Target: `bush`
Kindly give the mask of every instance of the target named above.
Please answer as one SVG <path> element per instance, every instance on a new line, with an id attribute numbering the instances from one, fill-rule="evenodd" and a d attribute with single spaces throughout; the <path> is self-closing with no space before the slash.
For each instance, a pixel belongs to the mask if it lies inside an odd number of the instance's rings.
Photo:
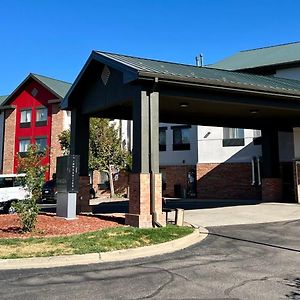
<path id="1" fill-rule="evenodd" d="M 26 175 L 23 179 L 23 184 L 25 188 L 28 192 L 28 195 L 26 199 L 13 204 L 13 206 L 17 213 L 21 221 L 23 227 L 23 231 L 27 232 L 31 232 L 35 227 L 39 210 L 37 202 L 40 199 L 44 182 L 45 173 L 48 167 L 42 165 L 42 161 L 46 152 L 41 152 L 37 145 L 30 145 L 27 152 L 25 157 L 18 157 L 18 173 L 26 173 Z"/>

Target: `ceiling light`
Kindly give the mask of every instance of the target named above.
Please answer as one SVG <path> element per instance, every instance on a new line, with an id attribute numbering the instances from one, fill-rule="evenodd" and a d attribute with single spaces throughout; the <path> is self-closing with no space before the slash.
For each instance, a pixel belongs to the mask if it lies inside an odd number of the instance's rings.
<path id="1" fill-rule="evenodd" d="M 188 107 L 188 103 L 184 102 L 182 103 L 181 103 L 178 105 L 182 108 L 184 108 Z"/>

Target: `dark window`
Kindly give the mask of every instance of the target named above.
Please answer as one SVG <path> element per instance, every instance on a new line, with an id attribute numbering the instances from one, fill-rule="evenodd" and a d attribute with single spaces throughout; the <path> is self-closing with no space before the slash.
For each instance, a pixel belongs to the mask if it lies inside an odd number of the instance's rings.
<path id="1" fill-rule="evenodd" d="M 173 132 L 173 151 L 186 150 L 190 150 L 190 126 L 172 126 Z"/>
<path id="2" fill-rule="evenodd" d="M 32 110 L 30 109 L 25 109 L 27 110 L 22 110 L 21 112 L 20 123 L 20 127 L 22 128 L 26 128 L 30 127 L 31 122 Z"/>
<path id="3" fill-rule="evenodd" d="M 41 107 L 43 108 L 37 108 L 36 111 L 36 126 L 43 126 L 47 125 L 47 123 L 48 111 L 46 107 Z"/>
<path id="4" fill-rule="evenodd" d="M 159 151 L 166 151 L 166 127 L 160 127 L 159 130 Z"/>
<path id="5" fill-rule="evenodd" d="M 223 147 L 234 146 L 243 146 L 245 145 L 244 138 L 244 129 L 240 128 L 223 128 Z"/>

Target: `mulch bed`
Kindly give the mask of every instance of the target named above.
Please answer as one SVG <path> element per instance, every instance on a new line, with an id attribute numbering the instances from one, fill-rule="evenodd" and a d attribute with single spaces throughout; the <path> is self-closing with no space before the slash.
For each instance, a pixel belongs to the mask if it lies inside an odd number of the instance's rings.
<path id="1" fill-rule="evenodd" d="M 17 215 L 0 215 L 0 238 L 17 238 L 40 237 L 61 236 L 78 234 L 113 227 L 120 226 L 120 224 L 124 224 L 124 219 L 122 218 L 101 216 L 89 216 L 81 215 L 77 216 L 77 219 L 71 220 L 65 220 L 64 218 L 56 217 L 56 215 L 47 213 L 48 214 L 40 214 L 38 218 L 35 231 L 31 233 L 23 233 L 21 224 Z"/>

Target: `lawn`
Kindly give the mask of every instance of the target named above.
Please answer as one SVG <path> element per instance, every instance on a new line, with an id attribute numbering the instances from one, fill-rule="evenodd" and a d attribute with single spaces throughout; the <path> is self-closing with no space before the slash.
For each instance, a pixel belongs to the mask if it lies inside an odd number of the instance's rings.
<path id="1" fill-rule="evenodd" d="M 151 229 L 142 229 L 122 226 L 113 228 L 108 228 L 100 230 L 71 236 L 51 237 L 44 238 L 42 237 L 34 238 L 0 239 L 0 259 L 38 257 L 75 254 L 96 253 L 116 250 L 133 248 L 151 245 L 165 242 L 177 239 L 193 232 L 194 229 L 190 227 L 179 227 L 171 225 L 166 227 Z"/>

